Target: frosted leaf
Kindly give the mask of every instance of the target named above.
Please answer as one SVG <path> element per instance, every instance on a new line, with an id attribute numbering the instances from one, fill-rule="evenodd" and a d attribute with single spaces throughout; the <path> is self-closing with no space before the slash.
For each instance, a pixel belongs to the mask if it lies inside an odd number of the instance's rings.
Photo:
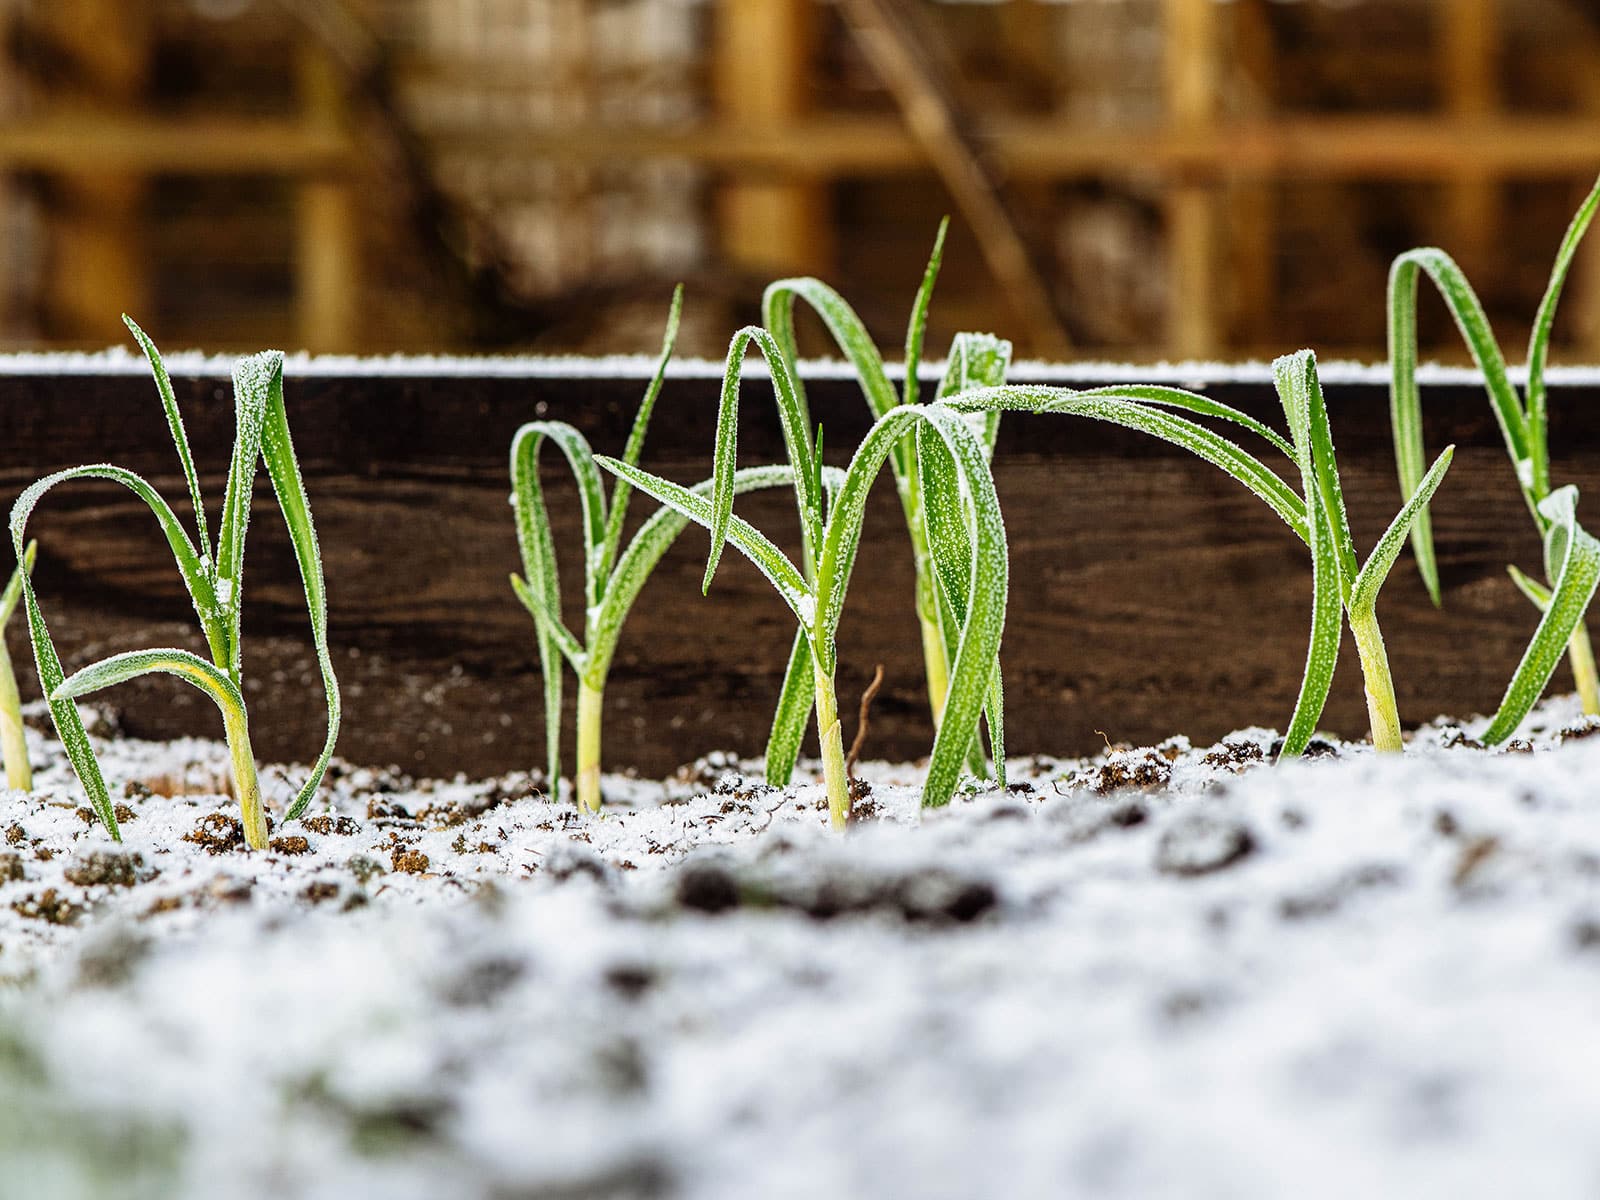
<path id="1" fill-rule="evenodd" d="M 232 603 L 234 592 L 234 584 L 232 580 L 224 578 L 219 580 L 217 586 L 217 594 L 219 605 L 225 609 Z"/>
<path id="2" fill-rule="evenodd" d="M 1533 487 L 1533 477 L 1534 467 L 1531 458 L 1523 457 L 1515 460 L 1514 464 L 1517 478 L 1522 488 L 1527 491 Z"/>
<path id="3" fill-rule="evenodd" d="M 802 622 L 808 629 L 814 628 L 816 618 L 815 599 L 810 593 L 797 593 L 793 599 L 793 604 Z"/>

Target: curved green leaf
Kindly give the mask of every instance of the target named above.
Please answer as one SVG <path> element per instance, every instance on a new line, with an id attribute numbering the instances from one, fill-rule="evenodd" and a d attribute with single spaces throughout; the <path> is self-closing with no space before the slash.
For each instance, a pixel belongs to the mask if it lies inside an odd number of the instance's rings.
<path id="1" fill-rule="evenodd" d="M 1544 376 L 1550 338 L 1556 310 L 1564 284 L 1579 245 L 1600 205 L 1600 181 L 1597 181 L 1570 223 L 1559 249 L 1530 334 L 1528 353 L 1527 409 L 1532 476 L 1531 490 L 1536 499 L 1549 494 L 1548 427 L 1547 400 Z"/>
<path id="2" fill-rule="evenodd" d="M 1540 505 L 1541 515 L 1549 524 L 1548 540 L 1559 535 L 1562 549 L 1553 563 L 1555 586 L 1537 629 L 1482 740 L 1493 746 L 1512 735 L 1543 693 L 1556 666 L 1584 616 L 1600 582 L 1600 545 L 1576 520 L 1577 489 L 1569 486 L 1554 490 Z"/>
<path id="3" fill-rule="evenodd" d="M 1508 565 L 1506 569 L 1515 586 L 1542 613 L 1548 609 L 1552 596 L 1550 588 L 1528 576 L 1514 565 Z"/>
<path id="4" fill-rule="evenodd" d="M 920 403 L 919 372 L 924 345 L 928 310 L 941 265 L 943 249 L 949 225 L 949 217 L 945 216 L 940 222 L 932 251 L 916 296 L 908 323 L 905 345 L 905 377 L 902 393 L 902 402 L 907 404 Z"/>
<path id="5" fill-rule="evenodd" d="M 937 399 L 943 401 L 968 390 L 1004 385 L 1014 346 L 1010 341 L 988 334 L 964 332 L 956 335 L 952 342 L 945 372 L 938 389 Z M 997 410 L 967 414 L 968 419 L 992 460 L 997 439 L 1001 413 Z"/>
<path id="6" fill-rule="evenodd" d="M 1446 303 L 1484 380 L 1491 406 L 1531 509 L 1536 503 L 1528 493 L 1534 478 L 1528 418 L 1508 378 L 1504 361 L 1479 300 L 1461 270 L 1447 254 L 1437 248 L 1422 248 L 1397 256 L 1390 270 L 1388 339 L 1391 370 L 1391 423 L 1402 496 L 1413 495 L 1424 473 L 1425 459 L 1419 394 L 1415 376 L 1417 359 L 1416 316 L 1419 273 L 1425 272 Z M 1429 514 L 1425 509 L 1412 524 L 1412 545 L 1424 583 L 1436 605 L 1442 603 Z"/>
<path id="7" fill-rule="evenodd" d="M 653 376 L 636 415 L 621 459 L 631 465 L 637 465 L 642 454 L 643 444 L 656 400 L 663 385 L 667 368 L 673 354 L 680 321 L 684 288 L 680 283 L 674 290 L 661 349 Z M 596 572 L 602 579 L 609 576 L 621 543 L 630 497 L 630 486 L 620 479 L 614 486 L 602 544 L 603 548 Z"/>
<path id="8" fill-rule="evenodd" d="M 235 438 L 220 523 L 216 561 L 217 597 L 228 632 L 227 670 L 237 685 L 242 671 L 241 619 L 244 552 L 255 480 L 267 410 L 275 394 L 281 407 L 283 353 L 273 351 L 237 359 L 232 371 L 236 423 Z"/>
<path id="9" fill-rule="evenodd" d="M 1341 592 L 1346 605 L 1359 570 L 1347 516 L 1326 407 L 1313 351 L 1303 350 L 1277 359 L 1273 364 L 1275 381 L 1281 402 L 1293 432 L 1296 459 L 1301 468 L 1304 488 L 1317 488 L 1321 501 L 1320 508 L 1333 540 L 1332 545 L 1338 567 Z M 1303 475 L 1309 465 L 1311 475 Z"/>
<path id="10" fill-rule="evenodd" d="M 1342 582 L 1334 528 L 1325 511 L 1325 495 L 1318 483 L 1307 364 L 1302 355 L 1280 357 L 1273 365 L 1276 386 L 1289 423 L 1295 460 L 1302 480 L 1313 569 L 1312 622 L 1301 686 L 1279 754 L 1280 761 L 1298 757 L 1310 742 L 1325 707 L 1335 671 L 1343 627 L 1345 586 Z"/>
<path id="11" fill-rule="evenodd" d="M 560 624 L 561 602 L 558 561 L 539 475 L 540 452 L 546 440 L 553 441 L 566 458 L 578 486 L 584 538 L 585 595 L 587 608 L 595 606 L 600 583 L 595 570 L 607 533 L 604 491 L 589 443 L 575 427 L 557 420 L 526 423 L 515 432 L 510 451 L 511 498 L 526 583 Z M 541 664 L 545 712 L 547 779 L 553 789 L 560 781 L 560 728 L 563 688 L 560 653 L 551 629 L 536 621 L 536 642 Z"/>
<path id="12" fill-rule="evenodd" d="M 728 351 L 722 385 L 714 452 L 711 543 L 701 590 L 707 591 L 716 571 L 732 515 L 736 466 L 740 392 L 743 361 L 750 345 L 755 345 L 768 364 L 795 489 L 801 523 L 805 562 L 810 562 L 821 536 L 823 510 L 817 463 L 807 414 L 779 343 L 763 328 L 747 325 L 734 335 Z"/>
<path id="13" fill-rule="evenodd" d="M 594 686 L 600 685 L 609 667 L 626 618 L 647 580 L 673 542 L 689 524 L 691 519 L 668 505 L 659 509 L 641 526 L 619 560 L 605 591 L 587 650 L 588 663 L 583 672 Z M 793 480 L 793 471 L 784 465 L 740 469 L 734 476 L 734 492 L 740 494 L 789 485 Z M 843 479 L 843 472 L 830 467 L 821 472 L 820 483 L 834 488 Z M 710 497 L 715 483 L 708 479 L 687 489 L 700 498 Z"/>
<path id="14" fill-rule="evenodd" d="M 512 573 L 509 578 L 514 593 L 535 620 L 537 627 L 542 634 L 550 637 L 575 673 L 582 674 L 586 661 L 585 649 L 561 622 L 558 614 L 551 611 L 545 604 L 543 599 L 519 575 Z"/>
<path id="15" fill-rule="evenodd" d="M 765 575 L 802 625 L 810 627 L 814 616 L 814 599 L 809 586 L 800 572 L 773 543 L 742 518 L 733 515 L 727 527 L 727 539 Z M 706 528 L 711 530 L 716 519 L 712 503 L 694 491 L 612 458 L 599 455 L 595 460 L 600 467 L 629 481 L 633 486 Z"/>
<path id="16" fill-rule="evenodd" d="M 801 749 L 814 702 L 811 641 L 803 628 L 799 628 L 792 647 L 765 751 L 765 780 L 774 787 L 785 787 L 790 783 Z"/>
<path id="17" fill-rule="evenodd" d="M 1110 385 L 1077 393 L 1084 396 L 1108 396 L 1134 400 L 1167 408 L 1173 408 L 1227 421 L 1247 429 L 1270 443 L 1292 461 L 1296 455 L 1289 441 L 1271 427 L 1242 411 L 1194 392 L 1162 385 L 1135 385 Z"/>
<path id="18" fill-rule="evenodd" d="M 1234 443 L 1207 428 L 1136 397 L 1128 398 L 1121 389 L 1102 390 L 1092 394 L 1061 388 L 1026 385 L 1011 385 L 966 392 L 948 401 L 959 412 L 1002 411 L 1075 414 L 1137 430 L 1184 448 L 1225 471 L 1263 500 L 1303 540 L 1308 540 L 1305 502 L 1276 475 Z"/>
<path id="19" fill-rule="evenodd" d="M 212 550 L 203 501 L 196 471 L 181 415 L 164 361 L 154 343 L 127 314 L 122 314 L 122 320 L 147 357 L 191 497 L 202 556 L 210 557 Z"/>
<path id="20" fill-rule="evenodd" d="M 1349 607 L 1354 612 L 1370 611 L 1375 607 L 1377 596 L 1404 544 L 1412 522 L 1429 502 L 1442 481 L 1451 461 L 1455 447 L 1451 445 L 1442 452 L 1409 500 L 1395 517 L 1358 573 L 1349 598 Z"/>
<path id="21" fill-rule="evenodd" d="M 285 409 L 280 364 L 268 393 L 259 449 L 290 536 L 306 601 L 314 648 L 325 693 L 327 720 L 324 744 L 307 777 L 285 815 L 286 820 L 298 819 L 312 800 L 332 759 L 342 721 L 342 702 L 328 639 L 328 608 L 320 548 Z"/>
<path id="22" fill-rule="evenodd" d="M 956 590 L 965 596 L 968 607 L 951 669 L 943 717 L 936 736 L 923 793 L 925 807 L 946 804 L 953 793 L 992 686 L 1004 623 L 1007 588 L 1008 558 L 1004 526 L 983 446 L 961 415 L 945 405 L 899 407 L 879 419 L 858 448 L 831 509 L 818 570 L 818 614 L 812 651 L 825 675 L 832 672 L 836 654 L 833 643 L 857 552 L 868 491 L 892 449 L 924 422 L 943 440 L 958 468 L 973 518 L 974 534 L 966 580 Z M 946 570 L 936 563 L 942 579 Z"/>
<path id="23" fill-rule="evenodd" d="M 4 591 L 0 596 L 0 631 L 6 626 L 22 596 L 22 582 L 21 575 L 25 572 L 31 573 L 35 563 L 37 551 L 37 541 L 30 541 L 27 545 L 23 558 L 14 571 Z"/>
<path id="24" fill-rule="evenodd" d="M 84 667 L 55 687 L 49 696 L 52 701 L 73 700 L 148 674 L 161 673 L 172 675 L 188 682 L 212 698 L 221 710 L 237 715 L 245 712 L 241 692 L 226 672 L 204 659 L 188 651 L 175 648 L 155 648 L 117 654 Z"/>
<path id="25" fill-rule="evenodd" d="M 133 473 L 110 464 L 98 464 L 64 470 L 42 478 L 23 491 L 12 507 L 9 521 L 14 551 L 19 562 L 25 557 L 24 537 L 27 521 L 40 499 L 57 484 L 80 479 L 102 479 L 117 483 L 134 492 L 154 512 L 171 549 L 212 652 L 226 661 L 228 635 L 209 575 L 169 505 L 147 482 Z M 113 838 L 121 840 L 112 806 L 97 760 L 77 709 L 71 700 L 47 701 L 63 746 L 94 809 Z M 66 677 L 29 576 L 24 574 L 21 583 L 41 688 L 48 698 Z"/>
<path id="26" fill-rule="evenodd" d="M 763 298 L 763 323 L 775 340 L 791 372 L 798 359 L 795 346 L 793 316 L 795 300 L 804 300 L 821 318 L 833 340 L 855 370 L 858 383 L 875 418 L 879 418 L 899 404 L 899 398 L 887 375 L 880 353 L 857 314 L 838 292 L 818 279 L 807 277 L 778 280 L 766 287 Z M 803 384 L 797 384 L 796 390 L 803 412 L 807 411 Z"/>

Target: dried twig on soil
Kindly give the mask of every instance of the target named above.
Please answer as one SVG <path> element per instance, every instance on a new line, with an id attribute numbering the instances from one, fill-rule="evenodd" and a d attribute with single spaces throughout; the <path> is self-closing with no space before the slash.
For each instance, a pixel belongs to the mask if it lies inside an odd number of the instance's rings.
<path id="1" fill-rule="evenodd" d="M 854 781 L 854 768 L 865 742 L 869 727 L 870 707 L 883 681 L 885 669 L 881 663 L 876 665 L 873 677 L 864 691 L 861 698 L 858 715 L 858 727 L 845 761 L 845 768 L 847 779 Z"/>

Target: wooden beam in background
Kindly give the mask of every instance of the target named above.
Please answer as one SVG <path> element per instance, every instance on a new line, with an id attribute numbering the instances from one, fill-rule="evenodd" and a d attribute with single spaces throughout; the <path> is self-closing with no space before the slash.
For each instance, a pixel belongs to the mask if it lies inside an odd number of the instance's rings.
<path id="1" fill-rule="evenodd" d="M 0 123 L 0 169 L 68 173 L 82 170 L 85 163 L 93 163 L 98 171 L 194 175 L 263 174 L 339 174 L 350 170 L 353 148 L 347 137 L 307 128 L 302 122 L 273 118 L 141 118 L 126 115 L 57 112 L 24 122 Z"/>
<path id="2" fill-rule="evenodd" d="M 928 38 L 912 11 L 899 0 L 841 0 L 842 8 L 856 38 L 893 97 L 910 132 L 954 198 L 978 242 L 986 262 L 1006 298 L 1024 324 L 1035 353 L 1058 358 L 1071 349 L 1071 342 L 1042 268 L 1009 211 L 981 144 L 966 131 L 966 119 L 932 59 Z"/>
<path id="3" fill-rule="evenodd" d="M 1054 117 L 1010 117 L 987 120 L 979 134 L 1007 175 L 1026 179 L 1111 178 L 1180 171 L 1205 180 L 1268 175 L 1323 179 L 1448 180 L 1469 156 L 1500 177 L 1592 177 L 1600 149 L 1600 117 L 1502 118 L 1470 125 L 1432 117 L 1315 117 L 1227 121 L 1197 132 L 1174 129 L 1089 130 Z M 757 131 L 718 122 L 672 130 L 608 126 L 561 130 L 523 128 L 454 133 L 441 149 L 442 162 L 453 154 L 567 158 L 587 162 L 646 158 L 686 160 L 734 174 L 878 177 L 929 170 L 924 152 L 896 117 L 811 117 L 774 130 Z M 40 149 L 27 133 L 0 126 L 0 165 L 13 156 L 19 137 L 33 149 L 34 162 L 63 163 L 66 148 Z M 328 169 L 337 169 L 346 146 L 307 145 L 302 137 L 285 142 L 315 163 L 319 152 Z M 183 140 L 155 131 L 152 141 L 169 152 Z M 231 162 L 211 169 L 238 171 L 245 151 L 237 150 Z"/>

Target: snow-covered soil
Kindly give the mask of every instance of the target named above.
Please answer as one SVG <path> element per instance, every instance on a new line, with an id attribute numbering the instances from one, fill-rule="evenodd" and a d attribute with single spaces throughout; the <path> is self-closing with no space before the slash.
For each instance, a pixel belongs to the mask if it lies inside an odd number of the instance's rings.
<path id="1" fill-rule="evenodd" d="M 533 777 L 445 783 L 345 767 L 331 777 L 327 809 L 254 856 L 236 846 L 219 744 L 106 742 L 106 775 L 126 788 L 122 848 L 87 820 L 56 747 L 45 744 L 37 794 L 0 793 L 0 1198 L 65 1198 L 721 1198 L 1596 1196 L 1600 1185 L 1600 740 L 1559 701 L 1512 752 L 1486 752 L 1444 725 L 1422 730 L 1402 760 L 1339 744 L 1296 766 L 1270 767 L 1271 733 L 1246 730 L 1216 747 L 1120 750 L 1089 761 L 1017 760 L 1008 791 L 972 790 L 945 810 L 917 816 L 914 767 L 868 766 L 860 821 L 843 837 L 828 832 L 822 790 L 813 781 L 779 792 L 715 758 L 664 784 L 607 778 L 608 814 L 594 821 L 540 795 Z M 265 782 L 280 806 L 294 776 L 268 769 Z"/>

